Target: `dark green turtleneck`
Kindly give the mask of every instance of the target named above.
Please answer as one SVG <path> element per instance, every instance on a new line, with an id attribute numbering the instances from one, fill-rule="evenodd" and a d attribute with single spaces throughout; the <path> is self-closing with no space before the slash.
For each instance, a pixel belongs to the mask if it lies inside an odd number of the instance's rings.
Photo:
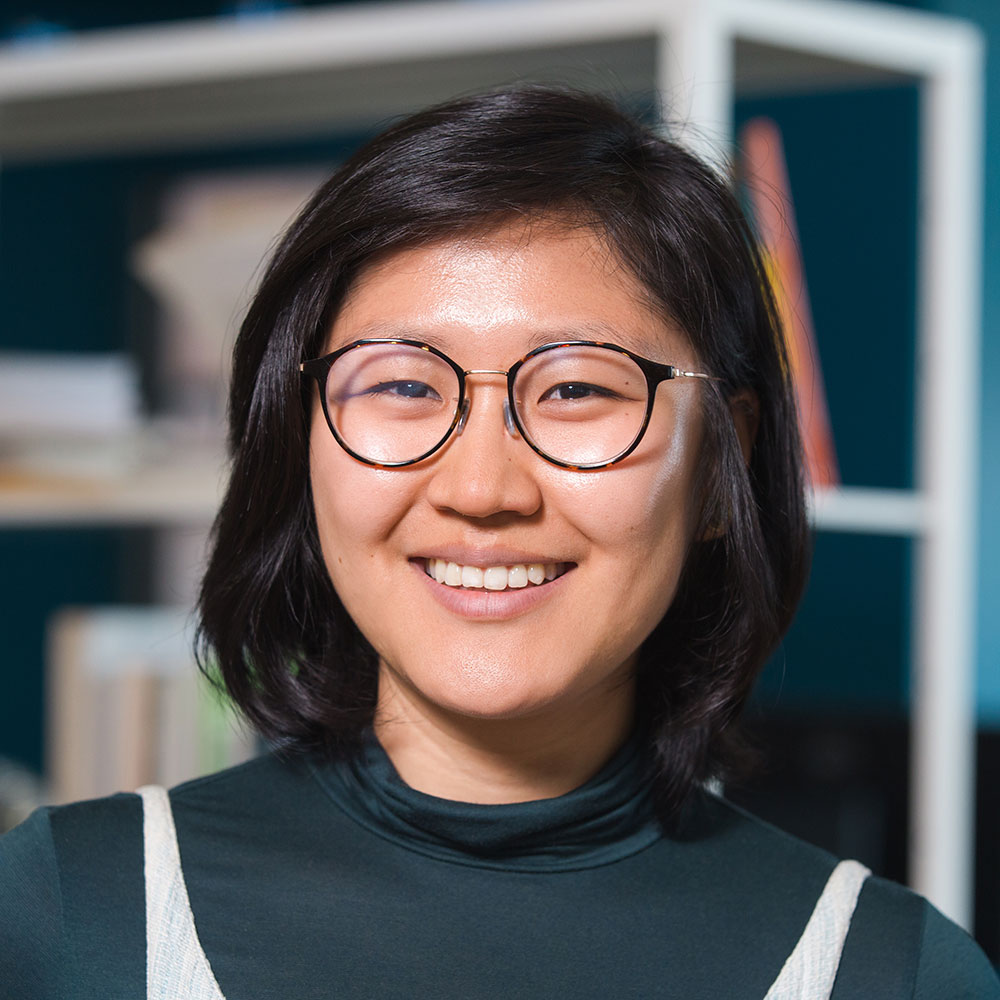
<path id="1" fill-rule="evenodd" d="M 587 785 L 556 799 L 494 807 L 450 802 L 416 792 L 402 782 L 374 740 L 356 760 L 336 764 L 268 758 L 178 787 L 171 794 L 182 861 L 200 939 L 227 1000 L 359 998 L 685 998 L 761 999 L 795 943 L 836 860 L 708 796 L 699 797 L 678 833 L 664 837 L 652 813 L 648 783 L 637 747 L 631 742 Z M 0 997 L 15 999 L 144 998 L 144 917 L 140 802 L 134 795 L 41 811 L 0 842 Z M 869 879 L 859 900 L 833 998 L 1000 998 L 1000 983 L 975 943 L 916 896 L 879 879 Z"/>

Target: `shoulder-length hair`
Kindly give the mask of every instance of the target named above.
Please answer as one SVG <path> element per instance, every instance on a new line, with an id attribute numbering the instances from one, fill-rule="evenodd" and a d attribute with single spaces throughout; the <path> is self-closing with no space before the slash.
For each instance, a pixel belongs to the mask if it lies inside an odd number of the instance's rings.
<path id="1" fill-rule="evenodd" d="M 311 388 L 300 379 L 299 362 L 320 355 L 335 315 L 358 274 L 377 257 L 507 220 L 560 217 L 594 229 L 648 291 L 656 308 L 685 331 L 704 366 L 722 381 L 706 384 L 701 520 L 674 601 L 642 647 L 638 665 L 639 719 L 654 762 L 663 816 L 674 814 L 696 783 L 730 774 L 742 755 L 737 722 L 756 676 L 789 623 L 803 586 L 808 557 L 799 436 L 782 336 L 761 253 L 730 186 L 688 151 L 594 95 L 552 88 L 516 87 L 456 100 L 406 118 L 365 145 L 321 187 L 283 236 L 267 268 L 236 342 L 229 409 L 232 475 L 213 532 L 213 547 L 200 594 L 199 663 L 224 686 L 253 726 L 277 747 L 330 752 L 355 746 L 374 717 L 378 659 L 342 606 L 331 584 L 320 550 L 308 476 Z M 737 397 L 757 401 L 757 433 L 746 464 L 731 410 Z"/>

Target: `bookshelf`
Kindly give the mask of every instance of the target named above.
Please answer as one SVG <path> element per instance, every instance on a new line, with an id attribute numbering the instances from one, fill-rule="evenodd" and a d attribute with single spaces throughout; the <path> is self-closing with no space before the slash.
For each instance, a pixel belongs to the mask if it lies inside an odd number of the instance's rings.
<path id="1" fill-rule="evenodd" d="M 917 318 L 916 487 L 908 491 L 854 487 L 818 492 L 810 504 L 816 527 L 831 531 L 898 535 L 915 539 L 911 882 L 949 915 L 967 925 L 970 918 L 974 718 L 972 701 L 978 348 L 982 42 L 976 32 L 962 22 L 895 8 L 827 0 L 554 0 L 487 2 L 382 3 L 297 10 L 259 23 L 218 20 L 72 36 L 44 48 L 0 48 L 0 159 L 13 163 L 113 152 L 165 150 L 259 139 L 295 138 L 361 129 L 455 93 L 515 79 L 555 80 L 647 98 L 657 92 L 687 126 L 680 134 L 719 164 L 725 161 L 736 94 L 785 93 L 903 81 L 920 86 L 921 146 Z M 0 527 L 116 524 L 207 527 L 219 497 L 223 462 L 218 452 L 163 451 L 150 439 L 127 475 L 64 484 L 0 480 Z"/>
<path id="2" fill-rule="evenodd" d="M 122 471 L 110 474 L 60 479 L 52 476 L 22 476 L 15 482 L 0 475 L 0 527 L 91 526 L 142 525 L 163 528 L 186 525 L 208 526 L 220 504 L 226 464 L 220 449 L 207 446 L 188 448 L 166 445 L 154 435 L 142 433 L 138 441 L 129 441 L 128 464 Z"/>

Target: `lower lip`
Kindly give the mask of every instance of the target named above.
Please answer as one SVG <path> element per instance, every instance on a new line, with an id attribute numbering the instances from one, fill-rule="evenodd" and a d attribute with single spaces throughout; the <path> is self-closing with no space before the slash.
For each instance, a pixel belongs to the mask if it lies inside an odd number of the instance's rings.
<path id="1" fill-rule="evenodd" d="M 425 572 L 423 561 L 410 563 L 424 582 L 434 600 L 451 613 L 465 618 L 484 621 L 502 621 L 515 618 L 536 608 L 560 592 L 564 581 L 573 571 L 572 566 L 557 578 L 540 585 L 530 584 L 526 587 L 496 591 L 452 587 L 439 583 Z"/>

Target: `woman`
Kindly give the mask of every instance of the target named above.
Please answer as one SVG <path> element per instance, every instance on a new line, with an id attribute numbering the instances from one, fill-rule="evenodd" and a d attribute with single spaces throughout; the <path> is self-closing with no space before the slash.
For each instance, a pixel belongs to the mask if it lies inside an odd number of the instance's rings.
<path id="1" fill-rule="evenodd" d="M 405 120 L 362 149 L 314 196 L 278 246 L 236 344 L 230 414 L 233 469 L 201 595 L 202 654 L 250 721 L 279 751 L 165 794 L 155 790 L 41 812 L 4 841 L 7 997 L 140 996 L 149 977 L 149 997 L 529 997 L 1000 996 L 995 976 L 974 943 L 920 899 L 753 820 L 702 789 L 745 760 L 736 723 L 757 671 L 786 628 L 804 583 L 807 544 L 796 428 L 779 333 L 759 254 L 730 192 L 694 158 L 592 96 L 526 87 L 457 101 Z"/>

